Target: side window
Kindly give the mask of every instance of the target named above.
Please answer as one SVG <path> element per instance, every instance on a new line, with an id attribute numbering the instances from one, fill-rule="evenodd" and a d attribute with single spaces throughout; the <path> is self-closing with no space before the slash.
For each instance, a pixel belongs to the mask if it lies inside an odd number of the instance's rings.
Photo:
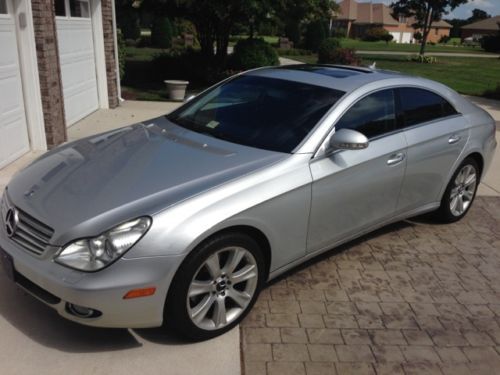
<path id="1" fill-rule="evenodd" d="M 395 129 L 396 118 L 394 96 L 394 90 L 390 89 L 376 92 L 365 97 L 352 106 L 335 125 L 336 130 L 344 128 L 356 130 L 362 133 L 368 138 L 372 138 L 389 132 Z"/>
<path id="2" fill-rule="evenodd" d="M 413 88 L 398 88 L 400 99 L 402 122 L 400 125 L 406 127 L 425 122 L 449 116 L 457 113 L 456 111 L 449 102 L 440 96 L 432 92 L 423 89 Z"/>

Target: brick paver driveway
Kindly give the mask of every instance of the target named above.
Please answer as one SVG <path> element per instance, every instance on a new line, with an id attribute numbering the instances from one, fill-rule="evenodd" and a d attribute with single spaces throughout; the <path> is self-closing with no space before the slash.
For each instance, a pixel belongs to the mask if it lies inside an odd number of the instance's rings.
<path id="1" fill-rule="evenodd" d="M 500 374 L 500 197 L 478 197 L 470 212 L 461 222 L 450 225 L 439 225 L 421 221 L 404 222 L 393 225 L 334 251 L 290 274 L 264 290 L 253 310 L 241 325 L 244 369 L 246 375 L 269 374 L 365 374 L 431 373 L 457 374 Z"/>

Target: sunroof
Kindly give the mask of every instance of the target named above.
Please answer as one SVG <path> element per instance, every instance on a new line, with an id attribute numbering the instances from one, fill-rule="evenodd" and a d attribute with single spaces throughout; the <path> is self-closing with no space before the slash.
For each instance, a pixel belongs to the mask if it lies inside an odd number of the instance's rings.
<path id="1" fill-rule="evenodd" d="M 296 65 L 290 65 L 282 66 L 281 69 L 298 70 L 305 71 L 313 73 L 320 74 L 336 78 L 343 78 L 350 77 L 365 73 L 370 73 L 370 70 L 362 70 L 362 68 L 350 67 L 345 67 L 325 66 L 317 65 L 300 64 Z"/>

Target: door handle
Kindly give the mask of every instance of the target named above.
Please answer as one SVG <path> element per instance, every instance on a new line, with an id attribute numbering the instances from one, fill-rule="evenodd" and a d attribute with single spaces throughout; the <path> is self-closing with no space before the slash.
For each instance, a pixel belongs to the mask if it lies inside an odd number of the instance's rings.
<path id="1" fill-rule="evenodd" d="M 448 143 L 451 144 L 457 143 L 459 140 L 460 142 L 461 136 L 454 134 L 455 135 L 451 135 L 448 140 Z"/>
<path id="2" fill-rule="evenodd" d="M 403 153 L 399 153 L 391 155 L 387 161 L 387 165 L 394 165 L 399 163 L 403 161 L 405 157 L 405 154 Z"/>

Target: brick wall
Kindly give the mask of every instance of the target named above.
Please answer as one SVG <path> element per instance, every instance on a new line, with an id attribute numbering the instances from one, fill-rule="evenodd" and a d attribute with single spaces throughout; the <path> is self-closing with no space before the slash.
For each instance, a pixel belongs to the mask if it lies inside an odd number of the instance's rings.
<path id="1" fill-rule="evenodd" d="M 51 148 L 67 140 L 67 135 L 64 108 L 60 69 L 55 21 L 55 13 L 53 0 L 32 0 L 32 7 L 35 38 L 41 91 L 43 112 L 47 143 L 48 147 Z"/>
<path id="2" fill-rule="evenodd" d="M 114 28 L 112 14 L 112 0 L 101 0 L 103 24 L 106 67 L 109 108 L 116 108 L 119 104 L 117 81 L 117 74 L 115 53 L 114 34 Z"/>

